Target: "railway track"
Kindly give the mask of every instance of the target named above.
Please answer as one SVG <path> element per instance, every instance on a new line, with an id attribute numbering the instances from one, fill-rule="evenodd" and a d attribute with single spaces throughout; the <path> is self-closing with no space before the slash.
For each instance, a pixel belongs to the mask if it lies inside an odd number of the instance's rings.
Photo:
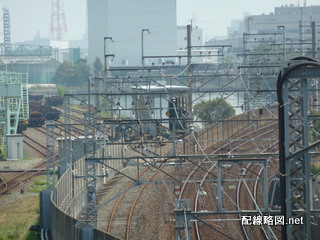
<path id="1" fill-rule="evenodd" d="M 248 151 L 256 149 L 256 143 L 257 139 L 261 139 L 265 136 L 273 132 L 274 126 L 274 122 L 252 133 L 251 131 L 240 134 L 236 134 L 232 137 L 232 141 L 230 141 L 223 143 L 218 143 L 216 149 L 211 153 L 214 154 L 223 151 L 227 150 L 231 153 L 236 152 L 242 152 L 242 149 L 247 152 Z M 198 189 L 193 186 L 189 187 L 187 181 L 185 183 L 182 187 L 181 195 L 179 197 L 180 199 L 187 198 L 193 199 L 189 196 L 191 191 L 197 194 L 194 198 L 194 209 L 197 210 L 199 203 L 199 190 L 206 191 L 203 189 L 210 189 L 205 182 L 215 169 L 216 167 L 216 162 L 212 162 L 211 166 L 202 164 L 205 159 L 198 164 L 203 166 L 203 168 L 209 169 L 202 179 L 199 183 L 199 189 Z M 222 238 L 223 239 L 234 239 L 222 228 L 215 228 L 216 239 Z M 201 238 L 198 222 L 195 222 L 195 230 L 194 234 L 196 239 L 200 240 Z M 190 179 L 199 172 L 199 168 L 197 165 L 191 172 L 187 178 L 187 180 Z M 207 235 L 209 230 L 202 230 L 201 232 L 205 232 L 201 235 Z M 245 140 L 250 137 L 253 141 L 249 141 Z M 217 209 L 217 206 L 211 206 L 216 209 Z M 205 206 L 213 205 L 209 203 Z M 212 231 L 210 234 L 212 237 Z"/>
<path id="2" fill-rule="evenodd" d="M 123 239 L 131 239 L 133 235 L 135 235 L 136 230 L 132 231 L 133 226 L 137 220 L 135 220 L 134 214 L 140 199 L 146 190 L 148 184 L 143 184 L 142 186 L 134 187 L 135 182 L 131 181 L 126 186 L 121 189 L 130 190 L 130 194 L 123 194 L 117 199 L 109 218 L 106 231 L 117 236 L 122 236 Z M 268 139 L 268 135 L 272 134 L 276 123 L 272 123 L 259 129 L 259 131 L 254 130 L 246 132 L 246 130 L 240 134 L 233 134 L 231 143 L 230 141 L 216 143 L 218 145 L 212 153 L 212 154 L 226 152 L 226 149 L 232 152 L 239 152 L 251 150 L 257 151 L 257 143 L 258 139 Z M 198 193 L 197 188 L 194 183 L 192 187 L 187 187 L 188 179 L 191 179 L 200 172 L 206 171 L 207 173 L 201 180 L 199 186 L 204 189 L 208 189 L 205 183 L 211 176 L 212 180 L 215 176 L 214 170 L 216 166 L 215 163 L 208 163 L 207 159 L 198 159 L 197 162 L 198 166 L 193 168 L 193 173 L 189 173 L 190 177 L 185 177 L 185 185 L 182 189 L 182 192 L 179 198 L 186 198 L 193 199 L 194 208 L 196 211 L 199 204 L 199 195 L 193 193 Z M 141 171 L 138 179 L 145 179 L 145 181 L 151 181 L 161 172 L 158 170 L 153 168 L 150 165 L 142 170 Z M 215 229 L 215 235 L 216 239 L 233 239 L 225 229 Z M 200 231 L 204 234 L 200 234 L 199 226 L 195 228 L 197 229 L 193 234 L 198 237 L 194 238 L 201 240 L 201 235 L 206 236 L 208 230 L 204 230 L 203 225 Z M 114 229 L 122 229 L 119 233 Z M 251 142 L 246 140 L 249 138 L 253 139 Z M 238 229 L 240 230 L 239 224 L 236 223 Z M 107 190 L 111 187 L 108 183 Z M 134 188 L 135 192 L 132 192 L 132 188 Z M 125 234 L 122 233 L 125 228 Z M 113 180 L 111 184 L 115 184 Z M 258 184 L 255 184 L 256 189 Z M 164 164 L 161 168 L 165 166 Z"/>
<path id="3" fill-rule="evenodd" d="M 41 174 L 46 171 L 46 160 L 44 160 L 39 163 L 29 168 L 15 172 L 16 171 L 10 171 L 11 178 L 4 180 L 4 177 L 0 182 L 0 195 L 10 192 L 19 187 L 22 188 L 22 185 L 28 181 L 33 177 L 37 175 Z M 45 132 L 43 132 L 42 128 L 32 128 L 36 131 L 40 133 L 41 131 L 41 137 L 34 132 L 32 134 L 24 132 L 22 133 L 23 137 L 23 142 L 27 147 L 32 149 L 38 154 L 39 158 L 45 159 L 46 157 L 47 148 L 44 144 L 40 142 L 40 139 L 45 137 Z M 37 135 L 37 137 L 33 136 Z M 36 155 L 35 153 L 32 154 Z"/>
<path id="4" fill-rule="evenodd" d="M 237 190 L 237 204 L 240 209 L 248 209 L 248 204 L 252 204 L 251 208 L 255 209 L 257 212 L 257 216 L 263 217 L 261 210 L 263 207 L 262 197 L 262 193 L 258 191 L 262 189 L 260 181 L 261 176 L 265 170 L 264 167 L 250 163 L 246 165 L 246 166 L 243 172 L 243 180 L 238 183 Z M 255 227 L 243 225 L 241 227 L 246 239 L 255 239 L 259 238 L 270 239 L 279 239 L 280 237 L 279 232 L 274 231 L 280 229 L 272 228 L 265 224 L 260 224 Z M 275 170 L 279 168 L 277 167 L 272 166 L 273 157 L 269 157 L 271 158 L 265 160 L 269 163 L 268 166 L 269 176 L 275 176 Z M 279 145 L 277 140 L 263 149 L 261 149 L 261 153 L 268 152 L 274 150 L 275 145 Z M 248 184 L 244 179 L 251 179 Z M 242 194 L 245 192 L 249 193 L 246 195 Z M 239 215 L 240 220 L 243 215 Z M 253 182 L 252 179 L 256 179 Z M 243 197 L 246 196 L 246 198 Z"/>
<path id="5" fill-rule="evenodd" d="M 41 154 L 43 157 L 47 157 L 46 156 L 47 147 L 35 140 L 31 137 L 30 137 L 24 133 L 22 133 L 24 141 L 24 143 L 33 149 L 37 152 Z"/>
<path id="6" fill-rule="evenodd" d="M 33 177 L 44 172 L 46 169 L 46 161 L 43 161 L 30 168 L 26 169 L 20 173 L 15 175 L 9 179 L 7 180 L 1 179 L 0 182 L 0 195 L 7 193 L 19 187 L 20 187 L 22 186 L 20 185 L 25 183 Z"/>
<path id="7" fill-rule="evenodd" d="M 257 212 L 256 216 L 260 216 L 258 202 L 257 189 L 258 183 L 257 183 L 263 170 L 262 166 L 255 165 L 249 162 L 244 168 L 240 182 L 238 183 L 237 192 L 237 203 L 240 209 L 255 209 Z M 241 227 L 244 234 L 245 239 L 260 239 L 267 238 L 266 232 L 260 230 L 264 230 L 262 225 L 251 229 L 251 226 L 242 225 Z M 244 215 L 239 215 L 240 219 Z M 256 179 L 254 180 L 248 180 L 250 179 Z"/>
<path id="8" fill-rule="evenodd" d="M 133 188 L 136 182 L 132 181 L 122 188 L 125 192 L 130 189 L 130 193 L 126 194 L 123 194 L 117 198 L 116 202 L 112 208 L 108 222 L 107 230 L 106 231 L 127 240 L 132 238 L 137 239 L 137 237 L 132 237 L 137 235 L 136 226 L 133 226 L 137 220 L 135 216 L 140 200 L 143 198 L 143 194 L 147 193 L 148 184 L 143 184 L 140 186 L 136 186 Z M 172 165 L 166 164 L 166 160 L 163 160 L 161 165 L 157 166 L 152 163 L 148 163 L 147 166 L 143 168 L 138 177 L 134 179 L 147 182 L 154 181 L 158 176 L 158 181 L 164 177 L 159 177 L 164 171 L 163 168 L 171 168 L 172 170 Z M 137 150 L 140 148 L 131 147 L 134 151 L 146 157 L 150 157 L 150 155 L 157 156 L 159 155 L 155 152 L 151 151 L 148 147 L 144 147 L 141 144 L 141 151 Z M 113 184 L 117 181 L 119 181 L 119 177 L 117 177 L 117 180 L 112 180 L 112 182 L 108 184 Z M 123 229 L 125 229 L 125 233 L 123 235 Z M 144 143 L 144 146 L 149 145 L 146 143 Z M 121 229 L 119 232 L 115 229 Z M 169 149 L 168 155 L 171 151 Z M 107 189 L 110 187 L 107 185 Z M 133 232 L 132 229 L 136 229 Z"/>
<path id="9" fill-rule="evenodd" d="M 125 185 L 122 189 L 126 192 L 130 190 L 130 192 L 121 194 L 117 199 L 111 211 L 109 221 L 108 219 L 107 232 L 108 232 L 127 240 L 131 239 L 131 238 L 134 233 L 132 233 L 132 229 L 136 229 L 131 225 L 134 225 L 135 212 L 140 199 L 145 192 L 149 184 L 142 184 L 140 185 L 138 181 L 147 182 L 152 181 L 162 170 L 167 165 L 163 165 L 158 168 L 153 164 L 151 163 L 146 165 L 142 165 L 141 170 L 139 174 L 135 179 L 137 181 L 131 181 Z M 133 150 L 143 156 L 148 157 L 144 152 L 132 147 Z M 113 179 L 111 183 L 107 184 L 113 184 L 118 181 L 119 181 L 119 177 L 117 175 L 116 180 Z M 122 229 L 118 232 L 117 229 Z"/>
<path id="10" fill-rule="evenodd" d="M 263 207 L 262 197 L 262 193 L 258 192 L 258 187 L 262 190 L 262 182 L 258 179 L 262 179 L 262 175 L 265 169 L 259 164 L 249 163 L 245 165 L 241 171 L 240 181 L 237 185 L 237 189 L 236 198 L 237 205 L 240 210 L 244 210 L 248 209 L 254 210 L 254 208 L 257 212 L 256 216 L 262 216 L 261 210 Z M 268 233 L 271 230 L 266 230 L 264 225 L 260 225 L 253 228 L 241 224 L 241 228 L 244 235 L 244 239 L 269 239 Z M 259 144 L 259 141 L 255 141 L 247 143 L 256 147 L 260 145 L 260 149 L 257 151 L 261 153 L 270 152 L 276 142 L 273 142 L 273 144 L 269 144 L 266 146 Z M 266 130 L 261 134 L 264 135 L 272 134 L 272 130 Z M 242 215 L 239 215 L 239 219 L 241 219 Z M 265 159 L 268 161 L 269 159 Z"/>

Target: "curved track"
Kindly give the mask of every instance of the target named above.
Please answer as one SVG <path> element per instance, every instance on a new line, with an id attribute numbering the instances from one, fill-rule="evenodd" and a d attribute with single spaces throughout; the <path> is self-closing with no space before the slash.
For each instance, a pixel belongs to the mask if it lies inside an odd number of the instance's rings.
<path id="1" fill-rule="evenodd" d="M 258 130 L 260 131 L 256 131 L 256 130 L 241 134 L 238 137 L 234 136 L 232 141 L 224 143 L 220 143 L 218 147 L 213 151 L 213 154 L 223 151 L 227 148 L 231 153 L 236 152 L 240 152 L 244 151 L 246 152 L 255 150 L 258 139 L 262 138 L 273 132 L 275 126 L 275 122 L 270 124 Z M 212 174 L 216 167 L 216 163 L 212 162 L 211 164 L 206 163 L 207 166 L 203 167 L 209 169 L 202 179 L 199 183 L 199 188 L 198 190 L 193 187 L 193 190 L 186 190 L 190 184 L 185 183 L 182 188 L 182 192 L 179 198 L 185 198 L 186 191 L 188 196 L 190 192 L 195 192 L 196 194 L 194 202 L 194 206 L 195 212 L 198 208 L 199 202 L 199 189 L 205 189 L 205 180 Z M 220 235 L 221 239 L 234 239 L 230 237 L 228 232 L 225 232 L 225 230 L 216 228 L 215 231 Z M 195 222 L 195 239 L 201 239 L 201 236 L 198 224 L 198 222 Z M 193 170 L 187 178 L 187 179 L 191 179 L 193 175 L 195 175 L 198 170 L 196 166 Z M 246 141 L 245 139 L 249 138 L 253 141 Z M 201 162 L 198 164 L 203 165 Z M 207 231 L 204 232 L 205 236 Z M 244 237 L 246 234 L 244 231 Z"/>
<path id="2" fill-rule="evenodd" d="M 114 223 L 117 223 L 117 229 L 121 229 L 120 233 L 118 232 L 116 232 L 115 235 L 122 235 L 121 232 L 123 232 L 124 232 L 123 239 L 129 240 L 131 236 L 132 232 L 131 231 L 133 222 L 133 218 L 135 210 L 139 201 L 142 197 L 142 195 L 147 187 L 148 184 L 142 184 L 133 188 L 132 187 L 137 183 L 131 180 L 127 185 L 122 188 L 126 191 L 131 189 L 129 194 L 123 193 L 116 201 L 113 207 L 108 221 L 107 232 L 113 233 L 117 230 L 113 227 Z M 138 177 L 135 178 L 135 180 L 144 181 L 148 182 L 153 180 L 162 170 L 167 165 L 161 165 L 159 168 L 155 169 L 153 164 L 148 164 L 143 168 Z M 135 151 L 142 155 L 146 155 L 144 153 L 139 151 L 135 148 L 131 148 Z M 123 224 L 122 223 L 120 228 L 119 226 L 121 219 L 127 219 L 124 221 L 122 220 Z"/>
<path id="3" fill-rule="evenodd" d="M 270 136 L 274 136 L 274 129 L 276 129 L 277 123 L 273 122 L 257 129 L 253 128 L 244 129 L 240 133 L 238 132 L 229 137 L 229 140 L 218 142 L 205 151 L 209 154 L 227 154 L 247 152 L 252 153 L 260 153 L 269 146 L 270 148 L 274 147 L 275 142 L 270 140 Z M 196 163 L 192 169 L 183 170 L 184 182 L 179 199 L 191 199 L 194 206 L 195 211 L 202 211 L 199 201 L 199 188 L 204 190 L 209 189 L 208 182 L 216 177 L 216 162 L 206 158 L 194 160 Z M 107 232 L 120 236 L 113 229 L 120 228 L 122 232 L 125 229 L 124 239 L 130 239 L 132 226 L 134 210 L 138 203 L 147 184 L 141 186 L 133 193 L 120 195 L 117 202 L 114 206 L 107 225 Z M 246 166 L 253 172 L 259 172 L 255 175 L 256 181 L 250 185 L 250 191 L 254 193 L 254 198 L 258 200 L 259 196 L 257 189 L 259 185 L 259 177 L 263 172 L 260 165 L 257 169 L 250 169 L 258 166 Z M 141 171 L 138 178 L 147 181 L 151 181 L 160 171 L 149 166 Z M 215 239 L 233 239 L 225 229 L 218 227 L 214 230 L 215 234 Z M 201 239 L 201 235 L 206 240 L 209 232 L 202 226 L 200 230 L 197 224 L 193 233 L 195 239 Z M 234 208 L 240 208 L 241 203 L 237 203 L 236 194 L 233 195 Z M 130 181 L 123 189 L 130 189 L 135 183 Z M 239 236 L 241 231 L 240 223 L 233 223 L 238 230 Z M 187 182 L 194 179 L 199 179 L 198 184 Z M 117 223 L 117 227 L 113 227 L 113 223 Z M 244 228 L 243 236 L 247 235 Z M 252 176 L 247 175 L 247 178 L 254 178 Z M 118 222 L 122 222 L 120 226 Z M 258 234 L 261 234 L 259 230 Z"/>

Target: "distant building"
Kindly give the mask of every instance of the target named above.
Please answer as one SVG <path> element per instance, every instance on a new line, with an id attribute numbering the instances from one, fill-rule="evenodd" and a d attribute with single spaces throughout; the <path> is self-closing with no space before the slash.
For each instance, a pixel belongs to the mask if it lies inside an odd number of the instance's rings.
<path id="1" fill-rule="evenodd" d="M 228 29 L 228 36 L 224 39 L 212 39 L 206 42 L 206 45 L 223 44 L 232 44 L 234 53 L 241 53 L 243 50 L 243 33 L 257 34 L 276 33 L 281 33 L 284 29 L 277 26 L 283 26 L 286 33 L 286 40 L 293 42 L 301 42 L 311 39 L 311 19 L 320 25 L 320 6 L 295 6 L 292 4 L 274 8 L 274 12 L 268 14 L 254 15 L 248 15 L 242 20 L 232 20 L 231 25 Z M 300 47 L 296 45 L 297 48 Z"/>
<path id="2" fill-rule="evenodd" d="M 177 47 L 176 0 L 164 0 L 160 1 L 156 0 L 91 0 L 87 1 L 88 23 L 88 58 L 90 63 L 93 63 L 96 57 L 100 57 L 101 63 L 105 61 L 104 54 L 109 55 L 114 54 L 115 58 L 107 57 L 107 61 L 114 66 L 124 66 L 128 65 L 135 66 L 142 66 L 142 36 L 143 38 L 143 48 L 144 56 L 176 55 Z M 152 59 L 146 59 L 144 65 L 154 61 Z M 104 40 L 105 37 L 111 37 L 114 42 L 109 39 Z M 146 30 L 142 29 L 149 29 L 150 33 Z"/>
<path id="3" fill-rule="evenodd" d="M 28 73 L 28 83 L 33 84 L 46 84 L 51 83 L 56 70 L 60 63 L 52 58 L 46 58 L 18 57 L 11 57 L 5 56 L 7 57 L 0 57 L 0 70 L 5 71 L 21 73 Z"/>
<path id="4" fill-rule="evenodd" d="M 227 28 L 227 34 L 229 39 L 232 39 L 242 37 L 244 29 L 244 23 L 243 19 L 232 19 L 231 22 L 231 26 Z"/>
<path id="5" fill-rule="evenodd" d="M 299 39 L 299 34 L 304 34 L 306 38 L 310 38 L 311 31 L 310 30 L 310 26 L 311 20 L 320 23 L 320 6 L 295 6 L 291 4 L 275 8 L 275 11 L 267 15 L 264 14 L 260 15 L 252 15 L 248 16 L 244 19 L 245 27 L 245 32 L 256 33 L 273 33 L 283 31 L 283 29 L 278 29 L 278 26 L 285 26 L 286 37 L 290 38 L 294 41 Z"/>

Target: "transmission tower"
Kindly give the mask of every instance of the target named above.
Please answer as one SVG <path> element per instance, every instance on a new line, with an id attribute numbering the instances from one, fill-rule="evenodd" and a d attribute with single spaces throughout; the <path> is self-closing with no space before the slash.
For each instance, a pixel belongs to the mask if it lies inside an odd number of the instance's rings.
<path id="1" fill-rule="evenodd" d="M 318 120 L 311 110 L 318 108 L 318 87 L 314 88 L 317 83 L 315 79 L 319 76 L 320 64 L 317 60 L 306 57 L 299 57 L 292 60 L 288 66 L 282 70 L 279 76 L 277 94 L 278 94 L 279 106 L 280 157 L 281 189 L 281 206 L 282 214 L 285 216 L 286 222 L 290 222 L 290 218 L 299 218 L 304 220 L 294 225 L 283 225 L 282 239 L 314 239 L 315 235 L 318 231 L 313 223 L 319 216 L 314 212 L 318 211 L 318 207 L 315 203 L 315 197 L 316 193 L 312 185 L 311 162 L 317 158 L 310 153 L 314 153 L 319 145 L 318 135 L 312 132 L 313 127 Z M 308 81 L 312 83 L 308 85 Z"/>
<path id="2" fill-rule="evenodd" d="M 7 8 L 3 8 L 3 24 L 4 40 L 3 38 L 4 42 L 5 49 L 10 48 L 11 40 L 11 33 L 10 28 L 11 30 L 10 23 L 10 17 L 9 10 Z"/>
<path id="3" fill-rule="evenodd" d="M 52 0 L 52 5 L 51 24 L 50 31 L 51 39 L 54 40 L 60 41 L 65 40 L 67 40 L 67 28 L 66 24 L 65 15 L 60 0 Z"/>

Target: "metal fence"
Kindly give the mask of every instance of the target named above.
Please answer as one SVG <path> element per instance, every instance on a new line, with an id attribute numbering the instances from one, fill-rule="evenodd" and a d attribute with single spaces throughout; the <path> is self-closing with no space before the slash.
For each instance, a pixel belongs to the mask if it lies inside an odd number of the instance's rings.
<path id="1" fill-rule="evenodd" d="M 61 177 L 58 181 L 54 190 L 51 196 L 52 208 L 52 225 L 51 234 L 53 240 L 84 240 L 82 237 L 82 230 L 79 223 L 79 217 L 85 206 L 86 201 L 84 176 L 86 175 L 85 170 L 85 159 L 81 158 L 74 163 Z M 119 239 L 109 234 L 96 229 L 94 229 L 94 240 L 119 240 Z M 102 164 L 97 163 L 97 175 L 104 175 L 105 177 L 97 179 L 97 189 L 105 182 L 107 176 L 105 169 Z M 116 169 L 122 168 L 122 161 L 108 160 L 108 165 L 109 165 Z M 102 149 L 97 152 L 98 157 L 102 155 Z M 117 150 L 113 148 L 113 152 Z"/>

